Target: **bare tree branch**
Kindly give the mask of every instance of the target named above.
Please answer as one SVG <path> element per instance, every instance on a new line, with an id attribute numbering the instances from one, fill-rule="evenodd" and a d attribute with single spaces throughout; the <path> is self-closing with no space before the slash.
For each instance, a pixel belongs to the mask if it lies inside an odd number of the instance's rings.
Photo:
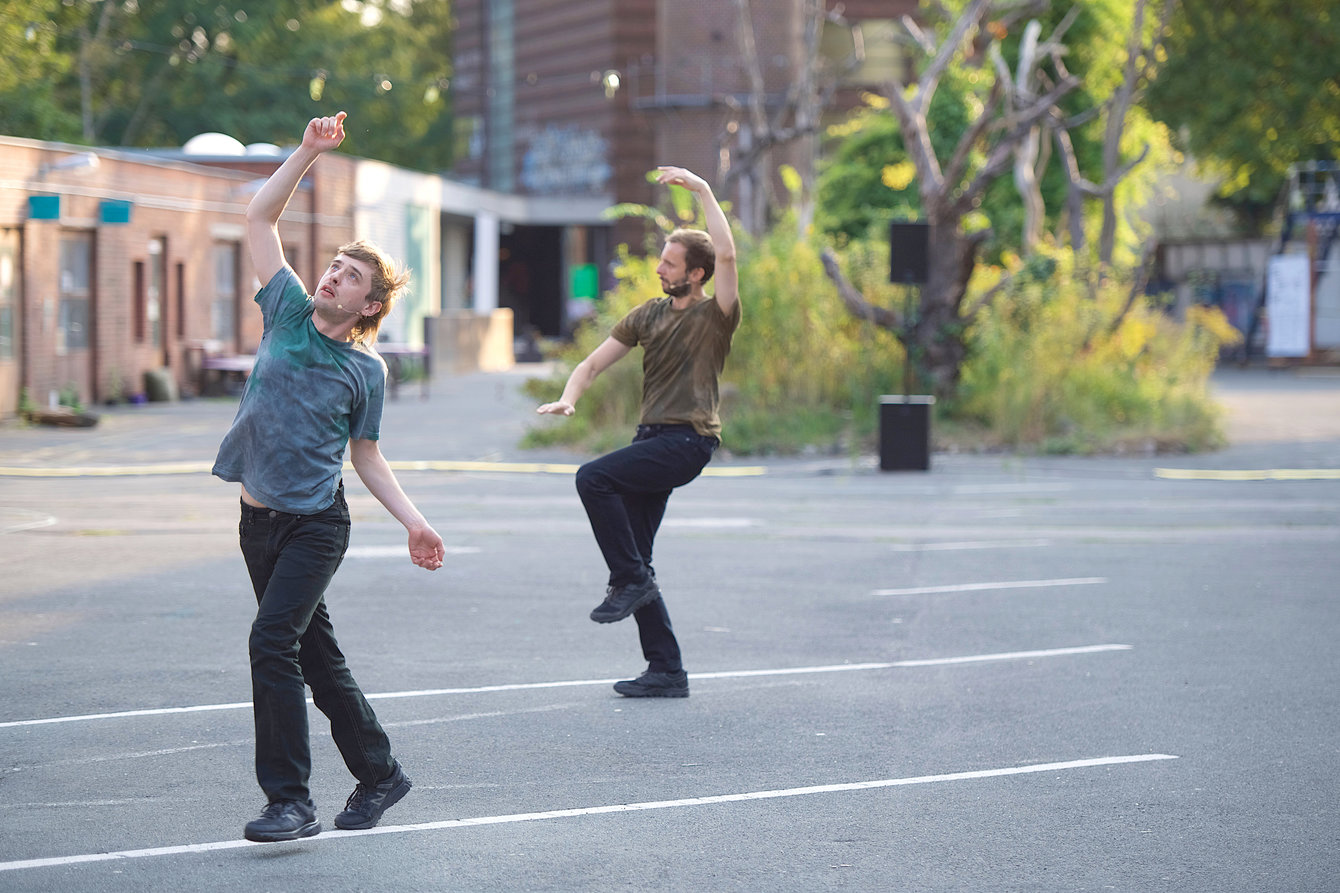
<path id="1" fill-rule="evenodd" d="M 1129 293 L 1122 310 L 1112 319 L 1106 331 L 1109 336 L 1115 333 L 1138 300 L 1143 293 L 1148 282 L 1157 243 L 1156 239 L 1150 238 L 1145 241 L 1141 253 L 1141 258 L 1135 272 Z"/>
<path id="2" fill-rule="evenodd" d="M 917 91 L 912 103 L 922 115 L 928 108 L 939 81 L 952 59 L 970 32 L 979 26 L 982 18 L 992 8 L 992 0 L 973 0 L 971 5 L 956 22 L 954 28 L 944 42 L 930 64 L 923 72 L 917 81 Z"/>
<path id="3" fill-rule="evenodd" d="M 828 248 L 821 253 L 821 262 L 828 277 L 836 285 L 840 298 L 851 314 L 883 328 L 899 331 L 903 325 L 900 315 L 888 309 L 868 302 L 864 297 L 843 275 L 838 260 Z"/>
<path id="4" fill-rule="evenodd" d="M 987 186 L 1010 165 L 1010 160 L 1019 139 L 1039 120 L 1049 114 L 1062 97 L 1079 86 L 1081 82 L 1078 77 L 1070 76 L 1057 83 L 1049 93 L 1039 99 L 1031 106 L 1014 116 L 1007 131 L 1000 139 L 982 167 L 951 206 L 952 210 L 960 215 L 969 211 L 980 199 Z"/>
<path id="5" fill-rule="evenodd" d="M 985 133 L 997 124 L 995 112 L 1006 92 L 1006 86 L 998 79 L 992 86 L 991 91 L 984 103 L 982 112 L 963 134 L 957 145 L 944 174 L 944 181 L 948 183 L 957 183 L 961 181 L 974 148 Z"/>

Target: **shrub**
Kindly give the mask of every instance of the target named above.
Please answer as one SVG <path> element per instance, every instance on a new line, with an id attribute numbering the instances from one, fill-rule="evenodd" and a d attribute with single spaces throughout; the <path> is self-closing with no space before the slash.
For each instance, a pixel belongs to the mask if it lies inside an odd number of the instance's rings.
<path id="1" fill-rule="evenodd" d="M 795 223 L 787 220 L 754 245 L 738 234 L 742 320 L 722 377 L 723 442 L 731 451 L 742 454 L 793 453 L 817 447 L 826 451 L 864 448 L 874 441 L 879 395 L 897 386 L 902 374 L 902 348 L 894 336 L 849 316 L 824 274 L 815 245 L 794 239 Z M 625 359 L 604 373 L 582 399 L 575 415 L 559 424 L 540 422 L 527 433 L 525 445 L 569 443 L 596 450 L 627 440 L 637 420 L 641 385 L 640 360 Z M 607 337 L 611 326 L 635 305 L 661 294 L 653 258 L 636 258 L 623 251 L 620 256 L 615 289 L 603 297 L 597 317 L 579 329 L 572 344 L 559 353 L 560 369 L 553 379 L 528 382 L 527 392 L 541 401 L 556 399 L 571 368 Z"/>
<path id="2" fill-rule="evenodd" d="M 1168 318 L 1154 297 L 1140 296 L 1128 307 L 1130 280 L 1077 269 L 1068 250 L 1033 256 L 969 325 L 969 354 L 956 398 L 936 404 L 936 446 L 1055 453 L 1210 449 L 1222 444 L 1218 410 L 1206 386 L 1220 348 L 1238 335 L 1215 308 L 1193 308 L 1183 324 Z M 893 333 L 852 317 L 823 273 L 815 243 L 794 238 L 794 222 L 785 221 L 755 244 L 738 235 L 743 318 L 722 378 L 723 442 L 736 454 L 857 453 L 876 448 L 880 395 L 903 392 L 903 348 Z M 569 444 L 600 452 L 627 442 L 638 419 L 641 391 L 640 350 L 596 379 L 572 418 L 536 420 L 523 445 Z M 602 298 L 597 314 L 560 353 L 555 377 L 527 382 L 527 392 L 541 403 L 557 398 L 572 367 L 606 338 L 614 323 L 633 307 L 660 294 L 655 257 L 635 257 L 621 252 L 615 289 Z M 854 240 L 841 252 L 844 271 L 871 302 L 901 308 L 904 290 L 887 282 L 888 248 L 881 240 Z"/>
<path id="3" fill-rule="evenodd" d="M 1238 336 L 1216 308 L 1193 308 L 1184 324 L 1170 319 L 1151 296 L 1140 295 L 1130 302 L 1131 281 L 1121 277 L 1098 277 L 1075 267 L 1068 252 L 1060 252 L 1054 265 L 1034 265 L 1038 273 L 1018 275 L 972 322 L 969 331 L 970 357 L 963 367 L 959 393 L 947 411 L 985 431 L 989 446 L 1054 453 L 1086 453 L 1128 450 L 1204 450 L 1222 445 L 1218 409 L 1208 395 L 1207 384 L 1221 346 Z"/>

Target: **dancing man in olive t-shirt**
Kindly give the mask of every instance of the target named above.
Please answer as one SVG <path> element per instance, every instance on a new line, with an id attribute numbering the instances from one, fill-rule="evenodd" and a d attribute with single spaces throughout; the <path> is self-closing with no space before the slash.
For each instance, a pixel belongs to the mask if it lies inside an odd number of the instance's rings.
<path id="1" fill-rule="evenodd" d="M 672 490 L 698 477 L 720 442 L 718 379 L 741 316 L 734 242 L 728 222 L 706 181 L 684 168 L 661 166 L 656 182 L 685 187 L 697 195 L 705 213 L 707 232 L 679 229 L 668 235 L 657 269 L 666 296 L 641 304 L 615 325 L 609 337 L 573 369 L 559 401 L 538 406 L 538 413 L 572 416 L 576 402 L 597 376 L 640 344 L 643 348 L 644 379 L 640 423 L 632 444 L 581 466 L 575 483 L 609 570 L 607 598 L 589 614 L 593 621 L 607 624 L 634 615 L 648 668 L 639 678 L 617 682 L 614 691 L 629 697 L 688 697 L 689 691 L 680 651 L 652 566 L 653 543 Z M 708 297 L 702 289 L 715 274 L 714 294 Z"/>

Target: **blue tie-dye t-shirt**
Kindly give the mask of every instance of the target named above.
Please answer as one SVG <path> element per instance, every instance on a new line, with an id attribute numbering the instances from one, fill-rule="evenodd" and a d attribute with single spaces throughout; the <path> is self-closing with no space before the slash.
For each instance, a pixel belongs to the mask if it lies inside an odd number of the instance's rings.
<path id="1" fill-rule="evenodd" d="M 286 265 L 254 297 L 263 314 L 264 333 L 234 421 L 221 444 L 212 473 L 225 481 L 241 482 L 251 496 L 272 509 L 297 514 L 312 514 L 332 505 L 340 482 L 346 449 L 350 438 L 378 440 L 385 391 L 386 365 L 378 354 L 357 342 L 338 342 L 318 332 L 312 320 L 314 305 L 294 272 Z"/>

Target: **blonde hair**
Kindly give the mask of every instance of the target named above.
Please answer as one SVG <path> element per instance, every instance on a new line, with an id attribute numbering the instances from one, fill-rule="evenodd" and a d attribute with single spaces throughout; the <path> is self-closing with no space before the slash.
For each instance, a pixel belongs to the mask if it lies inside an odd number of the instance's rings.
<path id="1" fill-rule="evenodd" d="M 338 248 L 338 253 L 367 264 L 372 270 L 371 282 L 368 300 L 382 303 L 376 314 L 362 317 L 351 332 L 352 339 L 368 344 L 376 342 L 379 327 L 409 283 L 412 274 L 407 270 L 398 270 L 392 258 L 372 242 L 365 240 L 358 240 Z"/>

